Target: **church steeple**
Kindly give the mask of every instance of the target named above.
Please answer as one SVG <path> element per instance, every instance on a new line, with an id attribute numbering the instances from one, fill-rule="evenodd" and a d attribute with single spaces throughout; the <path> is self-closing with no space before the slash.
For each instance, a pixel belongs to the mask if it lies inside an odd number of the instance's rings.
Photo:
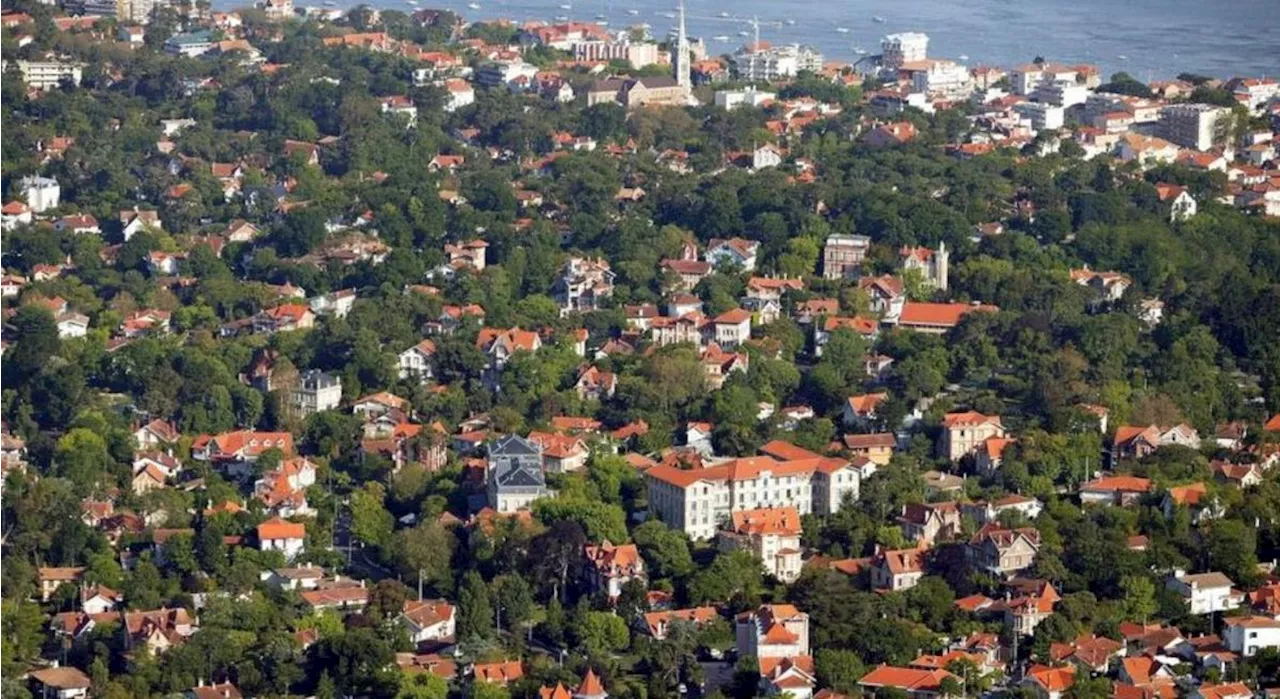
<path id="1" fill-rule="evenodd" d="M 691 88 L 691 84 L 689 60 L 690 52 L 686 31 L 684 0 L 679 0 L 678 9 L 679 18 L 677 46 L 673 58 L 676 80 L 679 85 L 687 90 Z"/>

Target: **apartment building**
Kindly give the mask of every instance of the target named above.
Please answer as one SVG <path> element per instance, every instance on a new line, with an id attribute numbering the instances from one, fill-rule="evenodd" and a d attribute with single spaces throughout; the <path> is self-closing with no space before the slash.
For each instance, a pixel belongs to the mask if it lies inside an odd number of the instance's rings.
<path id="1" fill-rule="evenodd" d="M 1030 124 L 1031 128 L 1037 131 L 1059 129 L 1065 124 L 1065 108 L 1046 102 L 1022 102 L 1013 106 L 1013 111 L 1022 119 Z"/>
<path id="2" fill-rule="evenodd" d="M 1226 128 L 1229 122 L 1230 112 L 1225 108 L 1204 104 L 1177 104 L 1168 106 L 1161 110 L 1159 129 L 1163 138 L 1176 144 L 1202 151 L 1210 150 L 1215 144 L 1224 140 Z"/>
<path id="3" fill-rule="evenodd" d="M 739 79 L 751 82 L 771 82 L 792 77 L 803 71 L 816 72 L 820 71 L 823 63 L 823 55 L 814 48 L 796 44 L 772 47 L 763 43 L 759 45 L 750 45 L 745 47 L 730 58 L 732 69 Z"/>
<path id="4" fill-rule="evenodd" d="M 1063 108 L 1067 108 L 1085 103 L 1091 95 L 1090 89 L 1086 85 L 1073 81 L 1047 80 L 1041 82 L 1030 95 L 1035 101 Z"/>
<path id="5" fill-rule="evenodd" d="M 907 32 L 887 35 L 881 41 L 881 63 L 886 71 L 895 72 L 899 70 L 904 63 L 926 60 L 929 38 L 926 34 L 915 32 Z"/>
<path id="6" fill-rule="evenodd" d="M 634 42 L 627 39 L 606 39 L 590 38 L 572 42 L 570 49 L 576 61 L 611 61 L 616 60 L 630 62 L 634 68 L 640 69 L 658 62 L 658 45 L 651 42 Z"/>
<path id="7" fill-rule="evenodd" d="M 46 90 L 58 88 L 64 80 L 77 86 L 81 83 L 83 64 L 68 61 L 52 60 L 29 61 L 25 60 L 16 61 L 24 83 L 29 87 L 41 90 Z M 7 70 L 7 61 L 0 69 L 0 71 Z"/>
<path id="8" fill-rule="evenodd" d="M 805 458 L 780 462 L 769 455 L 728 460 L 713 466 L 690 470 L 663 463 L 644 472 L 648 483 L 650 513 L 669 525 L 685 532 L 695 539 L 711 539 L 722 524 L 729 522 L 734 512 L 770 507 L 792 507 L 802 515 L 814 512 L 823 514 L 837 512 L 845 495 L 857 497 L 860 480 L 857 470 L 846 460 L 829 458 Z"/>
<path id="9" fill-rule="evenodd" d="M 947 60 L 925 60 L 922 69 L 911 71 L 913 91 L 929 94 L 937 94 L 952 99 L 966 98 L 973 90 L 973 80 L 966 66 Z"/>

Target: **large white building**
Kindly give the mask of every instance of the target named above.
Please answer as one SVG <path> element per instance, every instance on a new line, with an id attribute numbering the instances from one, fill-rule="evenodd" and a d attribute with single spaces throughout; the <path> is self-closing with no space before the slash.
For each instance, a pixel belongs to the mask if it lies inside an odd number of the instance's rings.
<path id="1" fill-rule="evenodd" d="M 50 209 L 56 208 L 60 203 L 60 186 L 57 180 L 53 178 L 34 176 L 23 177 L 19 182 L 18 189 L 22 192 L 31 211 L 38 213 L 42 213 Z"/>
<path id="2" fill-rule="evenodd" d="M 1037 131 L 1059 129 L 1065 124 L 1065 108 L 1046 102 L 1021 102 L 1013 106 L 1013 110 L 1017 115 L 1030 124 L 1031 128 Z"/>
<path id="3" fill-rule="evenodd" d="M 1202 151 L 1206 151 L 1212 148 L 1214 144 L 1223 140 L 1225 128 L 1230 112 L 1225 108 L 1204 104 L 1176 104 L 1165 107 L 1161 112 L 1159 125 L 1161 134 L 1165 139 L 1176 144 Z"/>
<path id="4" fill-rule="evenodd" d="M 650 513 L 669 525 L 685 532 L 695 539 L 711 539 L 721 525 L 729 522 L 733 513 L 767 507 L 793 507 L 802 515 L 812 513 L 826 514 L 838 511 L 845 497 L 858 498 L 860 482 L 859 471 L 845 460 L 830 458 L 803 458 L 780 462 L 768 456 L 732 459 L 708 468 L 686 470 L 666 463 L 647 470 Z"/>
<path id="5" fill-rule="evenodd" d="M 921 69 L 912 71 L 912 86 L 914 91 L 929 94 L 939 94 L 952 99 L 967 97 L 973 90 L 973 80 L 967 67 L 948 60 L 925 61 L 926 65 Z"/>
<path id="6" fill-rule="evenodd" d="M 52 60 L 34 61 L 20 60 L 16 62 L 24 83 L 29 87 L 41 90 L 47 90 L 59 87 L 64 80 L 76 86 L 80 84 L 82 76 L 82 64 L 66 61 Z M 7 63 L 0 66 L 0 73 L 7 69 Z"/>
<path id="7" fill-rule="evenodd" d="M 538 71 L 537 67 L 531 64 L 526 63 L 521 59 L 490 61 L 481 65 L 475 72 L 475 79 L 478 84 L 485 87 L 495 87 L 502 86 L 517 87 L 523 83 L 530 87 Z"/>
<path id="8" fill-rule="evenodd" d="M 822 68 L 823 56 L 814 48 L 796 44 L 773 47 L 762 44 L 755 46 L 746 46 L 732 56 L 731 62 L 734 73 L 739 79 L 750 81 L 764 81 L 769 82 L 792 77 L 803 71 L 817 72 Z"/>
<path id="9" fill-rule="evenodd" d="M 897 71 L 905 63 L 926 60 L 929 38 L 925 33 L 911 32 L 886 35 L 881 42 L 882 55 L 881 62 L 886 71 Z"/>
<path id="10" fill-rule="evenodd" d="M 1044 80 L 1030 93 L 1033 100 L 1064 108 L 1085 103 L 1092 93 L 1089 87 L 1073 80 L 1062 81 L 1058 80 Z"/>
<path id="11" fill-rule="evenodd" d="M 616 60 L 630 62 L 634 68 L 641 69 L 658 62 L 658 45 L 652 42 L 634 42 L 624 37 L 606 40 L 594 39 L 586 39 L 572 43 L 570 50 L 577 61 L 609 61 Z"/>
<path id="12" fill-rule="evenodd" d="M 726 90 L 715 91 L 714 98 L 716 106 L 727 110 L 731 110 L 740 107 L 759 107 L 776 99 L 776 93 L 756 90 L 752 85 L 744 89 Z"/>

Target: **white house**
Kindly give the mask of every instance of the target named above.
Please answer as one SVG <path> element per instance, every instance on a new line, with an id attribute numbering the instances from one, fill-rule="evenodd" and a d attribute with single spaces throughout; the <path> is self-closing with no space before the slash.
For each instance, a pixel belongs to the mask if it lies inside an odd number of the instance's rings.
<path id="1" fill-rule="evenodd" d="M 1263 649 L 1280 647 L 1280 621 L 1266 616 L 1249 616 L 1226 619 L 1223 634 L 1223 641 L 1231 651 L 1245 657 L 1252 657 Z"/>
<path id="2" fill-rule="evenodd" d="M 405 602 L 402 613 L 398 619 L 399 623 L 407 632 L 411 641 L 415 644 L 427 642 L 452 642 L 456 632 L 456 608 L 445 600 L 437 599 L 433 600 L 410 600 Z"/>
<path id="3" fill-rule="evenodd" d="M 745 309 L 737 308 L 726 312 L 716 317 L 714 321 L 715 342 L 723 348 L 731 349 L 747 341 L 751 334 L 751 313 Z"/>
<path id="4" fill-rule="evenodd" d="M 436 352 L 435 343 L 429 339 L 424 339 L 419 343 L 400 353 L 398 357 L 399 375 L 401 379 L 407 379 L 411 377 L 416 377 L 424 382 L 433 377 L 432 362 Z"/>
<path id="5" fill-rule="evenodd" d="M 1240 594 L 1232 591 L 1233 581 L 1221 572 L 1211 572 L 1187 575 L 1179 571 L 1166 581 L 1166 587 L 1178 593 L 1188 605 L 1190 613 L 1198 615 L 1227 611 L 1238 606 L 1241 600 Z"/>
<path id="6" fill-rule="evenodd" d="M 734 263 L 746 271 L 753 271 L 756 266 L 759 243 L 739 238 L 732 238 L 728 239 L 712 239 L 705 254 L 705 260 L 715 266 L 724 263 Z"/>
<path id="7" fill-rule="evenodd" d="M 289 522 L 276 516 L 258 525 L 257 530 L 258 546 L 261 551 L 279 551 L 283 553 L 286 560 L 292 561 L 302 552 L 305 542 L 305 528 L 304 524 Z"/>
<path id="8" fill-rule="evenodd" d="M 476 97 L 474 88 L 467 81 L 460 79 L 452 79 L 445 81 L 444 86 L 447 96 L 444 106 L 445 111 L 452 112 L 474 103 Z"/>

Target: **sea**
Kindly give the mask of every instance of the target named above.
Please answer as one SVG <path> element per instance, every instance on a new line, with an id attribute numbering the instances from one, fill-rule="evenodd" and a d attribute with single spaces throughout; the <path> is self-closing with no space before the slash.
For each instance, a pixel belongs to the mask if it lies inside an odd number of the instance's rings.
<path id="1" fill-rule="evenodd" d="M 878 53 L 882 37 L 892 32 L 921 32 L 930 36 L 929 57 L 953 59 L 968 65 L 1011 67 L 1042 57 L 1048 61 L 1099 64 L 1105 77 L 1122 70 L 1141 80 L 1167 79 L 1185 71 L 1222 78 L 1280 76 L 1280 0 L 895 0 L 888 2 L 869 0 L 686 0 L 686 19 L 690 36 L 703 39 L 710 55 L 728 54 L 755 37 L 757 21 L 760 40 L 776 44 L 802 43 L 818 48 L 827 60 L 851 62 Z M 602 21 L 612 30 L 645 23 L 659 40 L 675 30 L 675 0 L 417 0 L 371 0 L 374 6 L 407 11 L 428 7 L 453 10 L 469 21 L 496 19 Z M 328 6 L 349 7 L 360 4 L 357 0 L 328 0 Z M 214 5 L 243 4 L 232 0 L 222 0 Z M 296 0 L 295 5 L 314 4 L 315 0 Z"/>

